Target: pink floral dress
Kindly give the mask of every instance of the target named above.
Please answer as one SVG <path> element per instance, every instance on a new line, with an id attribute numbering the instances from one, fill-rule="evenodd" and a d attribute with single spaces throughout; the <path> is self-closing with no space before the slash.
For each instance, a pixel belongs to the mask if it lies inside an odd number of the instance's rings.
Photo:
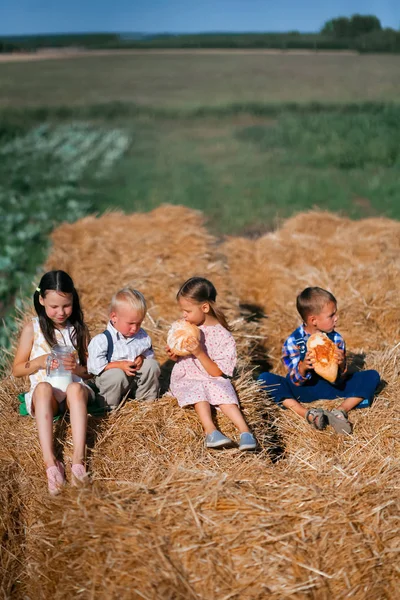
<path id="1" fill-rule="evenodd" d="M 177 399 L 180 407 L 196 404 L 201 401 L 207 401 L 212 405 L 217 406 L 223 404 L 238 404 L 238 398 L 230 380 L 221 376 L 215 377 L 208 374 L 198 359 L 191 355 L 186 357 L 180 357 L 173 368 L 171 376 L 170 387 L 171 392 Z M 231 334 L 221 324 L 209 326 L 200 325 L 201 335 L 200 342 L 208 355 L 217 365 L 225 375 L 232 376 L 236 363 L 236 342 Z"/>

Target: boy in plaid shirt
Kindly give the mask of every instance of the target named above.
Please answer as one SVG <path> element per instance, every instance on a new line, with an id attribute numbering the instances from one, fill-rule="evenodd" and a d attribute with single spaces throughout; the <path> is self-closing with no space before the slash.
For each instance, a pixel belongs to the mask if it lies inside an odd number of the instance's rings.
<path id="1" fill-rule="evenodd" d="M 335 298 L 330 292 L 318 287 L 308 287 L 297 296 L 296 306 L 303 322 L 287 339 L 283 345 L 282 360 L 288 372 L 286 378 L 267 372 L 261 374 L 259 380 L 268 391 L 273 400 L 284 407 L 292 410 L 304 418 L 317 429 L 322 430 L 330 423 L 338 433 L 351 433 L 352 427 L 348 419 L 348 411 L 356 407 L 370 406 L 375 391 L 380 381 L 380 375 L 374 370 L 361 371 L 347 376 L 346 347 L 343 338 L 335 329 L 337 321 L 337 303 Z M 313 352 L 307 351 L 307 339 L 315 332 L 323 332 L 336 344 L 335 358 L 338 364 L 338 377 L 333 385 L 315 373 Z M 341 404 L 332 410 L 317 408 L 309 409 L 302 405 L 321 399 L 332 400 L 342 398 Z"/>

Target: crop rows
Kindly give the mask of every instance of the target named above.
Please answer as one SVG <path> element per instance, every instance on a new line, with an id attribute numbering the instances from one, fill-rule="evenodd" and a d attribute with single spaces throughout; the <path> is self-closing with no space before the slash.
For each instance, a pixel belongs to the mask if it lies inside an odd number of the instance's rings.
<path id="1" fill-rule="evenodd" d="M 91 199 L 100 180 L 106 178 L 112 167 L 124 154 L 130 143 L 130 137 L 121 130 L 96 127 L 86 123 L 75 122 L 61 125 L 42 124 L 0 146 L 0 179 L 3 183 L 0 187 L 0 316 L 11 316 L 17 296 L 29 292 L 38 266 L 42 263 L 46 252 L 48 235 L 54 226 L 63 221 L 72 222 L 94 210 Z M 7 317 L 6 326 L 0 333 L 0 345 L 7 345 L 13 320 Z M 81 185 L 84 177 L 85 186 Z"/>

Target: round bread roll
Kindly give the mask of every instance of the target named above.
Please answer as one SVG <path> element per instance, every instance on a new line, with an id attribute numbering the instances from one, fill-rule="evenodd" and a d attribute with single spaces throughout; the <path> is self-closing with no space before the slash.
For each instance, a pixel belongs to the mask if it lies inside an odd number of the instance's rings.
<path id="1" fill-rule="evenodd" d="M 336 345 L 332 342 L 326 334 L 322 332 L 317 332 L 310 336 L 307 342 L 307 349 L 314 352 L 315 358 L 314 370 L 319 375 L 328 381 L 332 383 L 336 382 L 338 371 L 338 365 L 335 356 L 335 349 Z"/>
<path id="2" fill-rule="evenodd" d="M 186 349 L 186 344 L 189 338 L 194 337 L 198 340 L 200 340 L 200 331 L 197 326 L 182 319 L 172 323 L 171 327 L 168 333 L 167 339 L 167 343 L 170 349 L 178 356 L 187 356 L 192 353 Z"/>

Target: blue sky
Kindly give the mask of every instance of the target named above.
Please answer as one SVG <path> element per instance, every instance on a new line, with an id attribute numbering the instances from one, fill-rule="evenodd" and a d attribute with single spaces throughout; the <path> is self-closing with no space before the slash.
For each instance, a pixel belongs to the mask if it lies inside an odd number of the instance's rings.
<path id="1" fill-rule="evenodd" d="M 384 27 L 400 28 L 400 0 L 211 0 L 0 0 L 0 35 L 57 32 L 107 31 L 164 32 L 243 31 L 282 31 L 297 30 L 305 32 L 318 31 L 324 22 L 330 18 L 341 15 L 349 16 L 354 13 L 373 14 L 379 17 Z"/>

